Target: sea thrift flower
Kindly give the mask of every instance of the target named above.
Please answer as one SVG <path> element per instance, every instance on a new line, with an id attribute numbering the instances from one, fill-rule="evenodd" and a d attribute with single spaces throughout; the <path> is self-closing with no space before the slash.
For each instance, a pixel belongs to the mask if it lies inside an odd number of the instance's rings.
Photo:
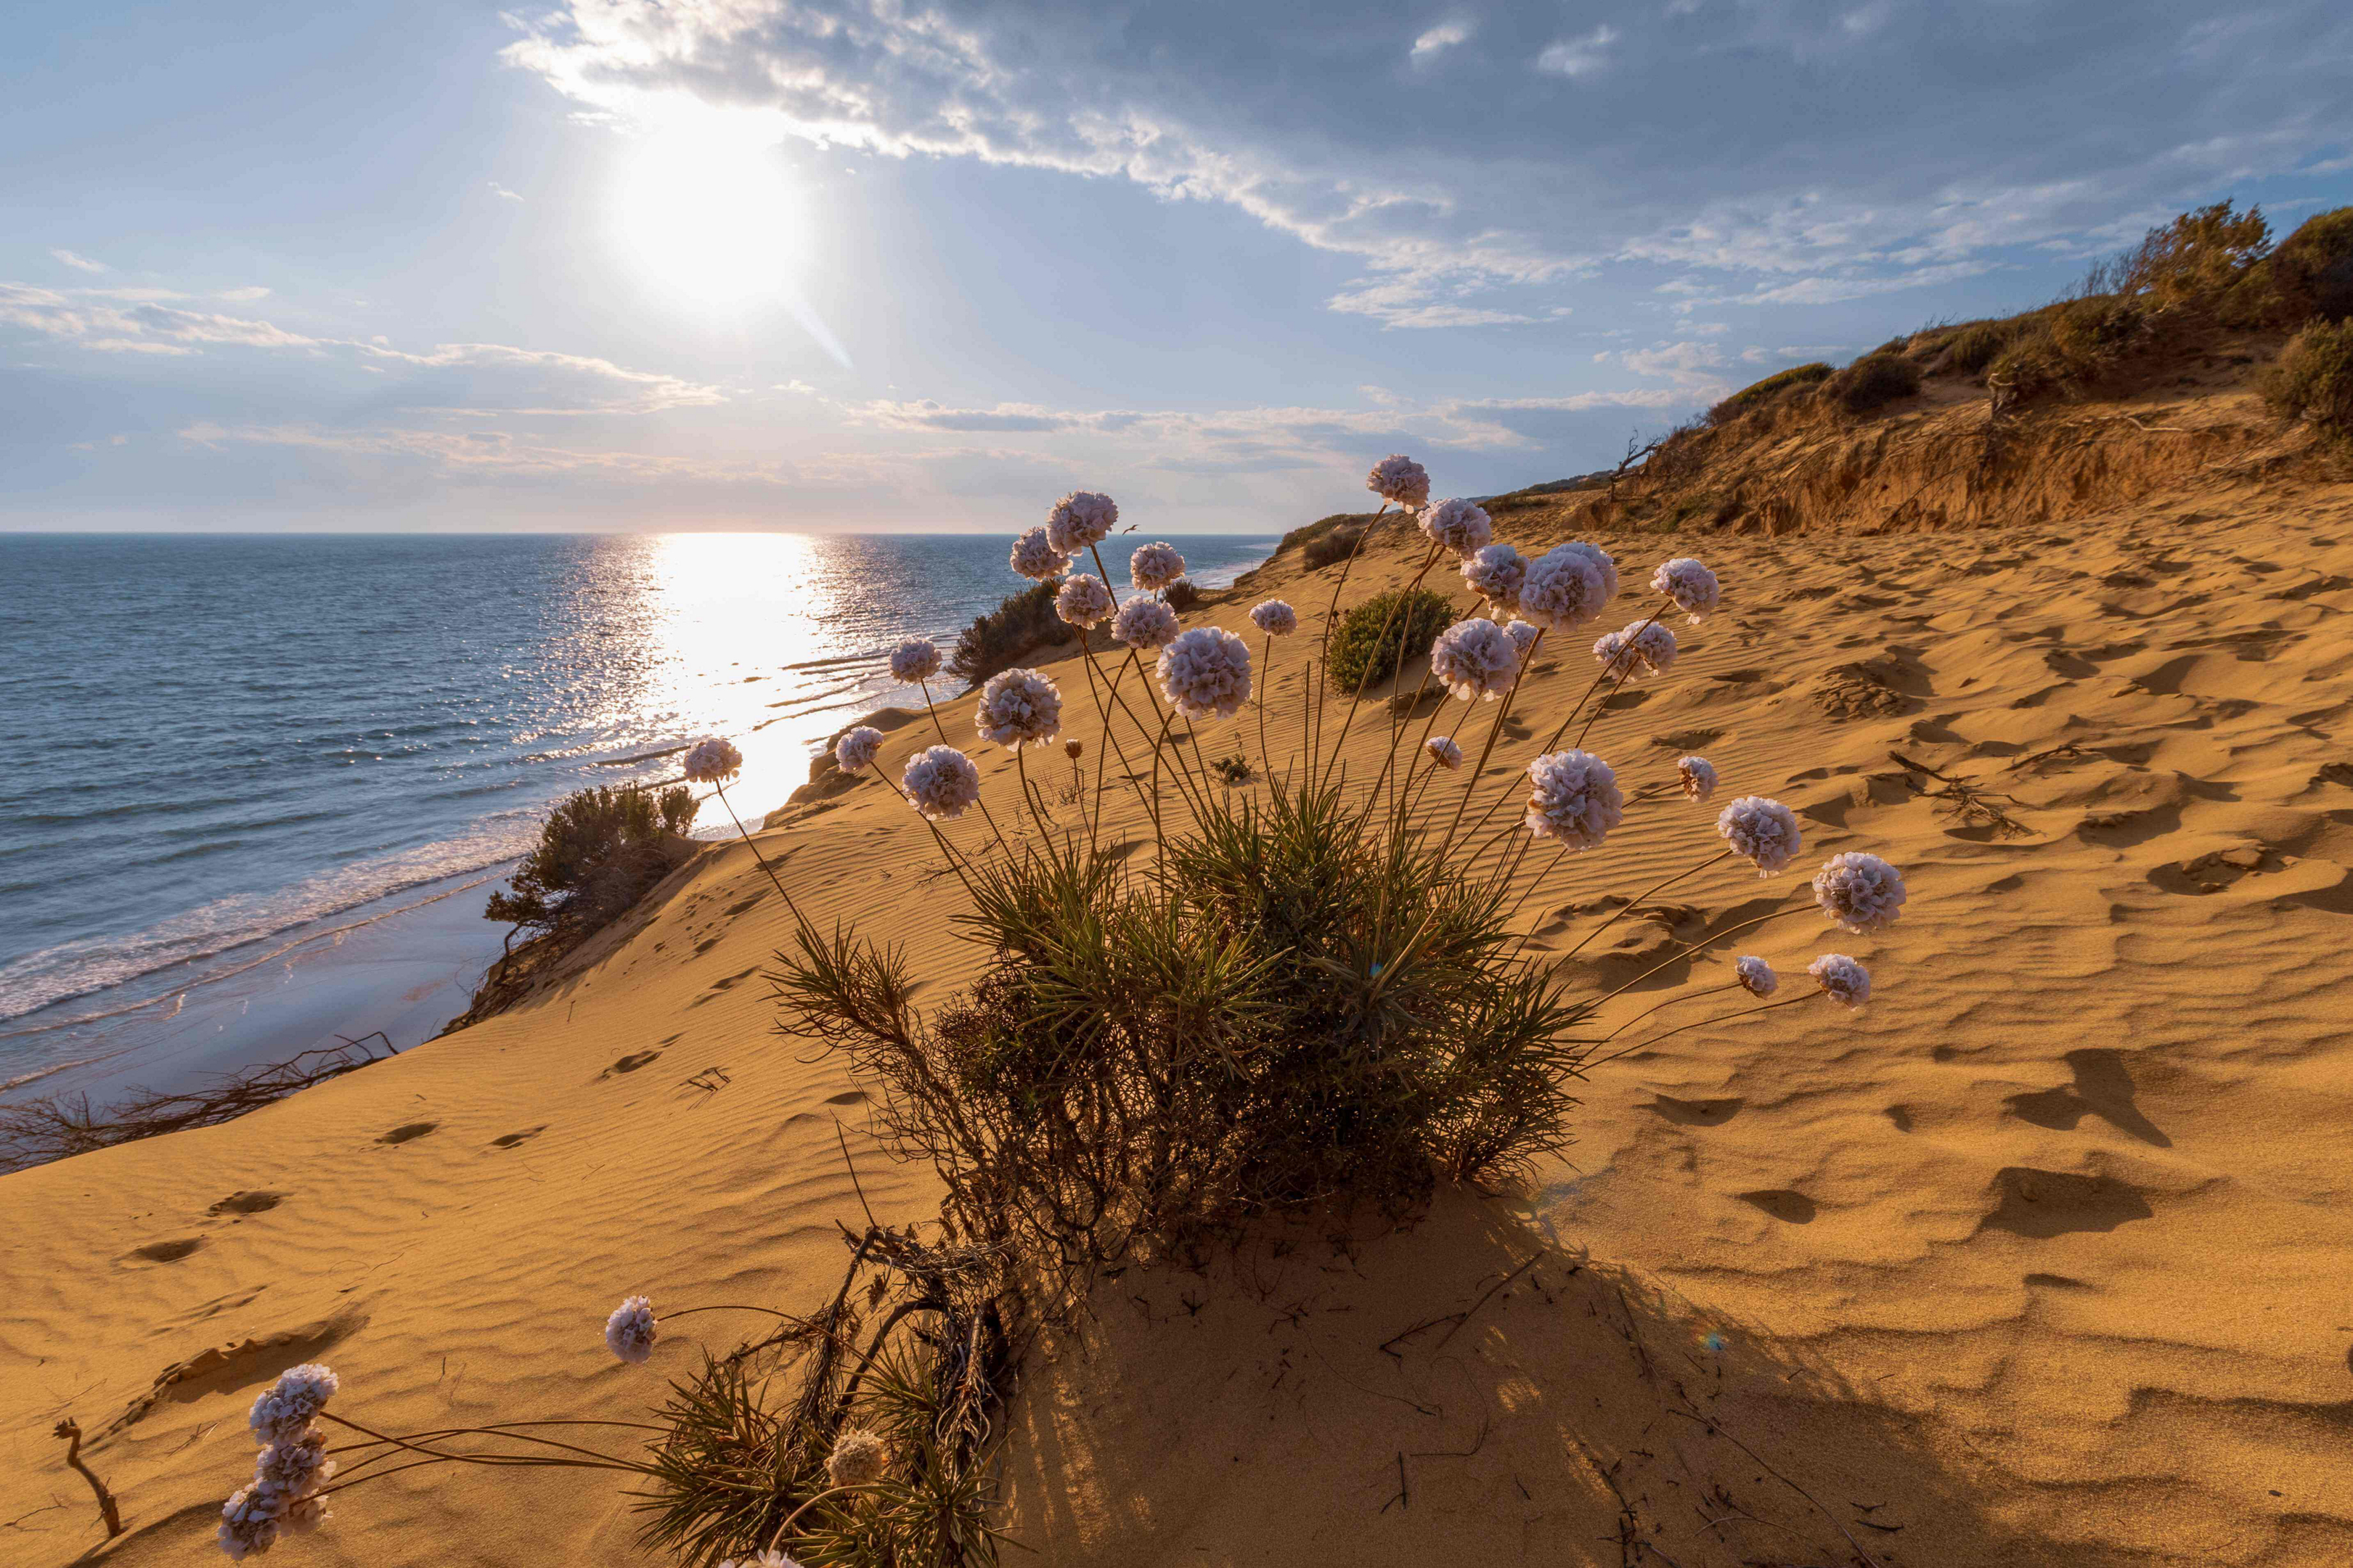
<path id="1" fill-rule="evenodd" d="M 1046 581 L 1061 575 L 1070 564 L 1067 554 L 1057 549 L 1050 540 L 1046 527 L 1038 527 L 1027 531 L 1017 539 L 1010 554 L 1011 568 L 1019 575 L 1038 581 Z"/>
<path id="2" fill-rule="evenodd" d="M 1067 756 L 1075 761 L 1083 754 L 1083 742 L 1078 739 L 1072 738 L 1065 741 L 1064 747 Z"/>
<path id="3" fill-rule="evenodd" d="M 1119 510 L 1110 497 L 1095 492 L 1075 491 L 1064 497 L 1050 510 L 1046 527 L 1050 544 L 1057 552 L 1069 556 L 1106 538 L 1116 522 Z"/>
<path id="4" fill-rule="evenodd" d="M 1696 625 L 1721 605 L 1721 586 L 1715 574 L 1695 558 L 1673 558 L 1660 565 L 1651 582 L 1653 589 L 1666 596 L 1687 614 L 1690 624 Z"/>
<path id="5" fill-rule="evenodd" d="M 1694 803 L 1704 803 L 1714 794 L 1717 782 L 1717 773 L 1712 763 L 1703 757 L 1694 755 L 1680 758 L 1676 764 L 1680 786 L 1683 794 Z"/>
<path id="6" fill-rule="evenodd" d="M 741 770 L 743 756 L 734 745 L 723 738 L 711 737 L 699 742 L 688 751 L 683 761 L 684 776 L 691 782 L 719 784 L 736 775 Z"/>
<path id="7" fill-rule="evenodd" d="M 332 1512 L 322 1496 L 310 1495 L 294 1499 L 287 1504 L 281 1521 L 285 1528 L 298 1533 L 307 1533 L 319 1528 L 332 1519 Z"/>
<path id="8" fill-rule="evenodd" d="M 1424 742 L 1424 749 L 1435 763 L 1450 771 L 1459 770 L 1463 764 L 1464 754 L 1460 745 L 1451 736 L 1432 736 Z"/>
<path id="9" fill-rule="evenodd" d="M 1367 489 L 1386 500 L 1409 509 L 1419 509 L 1427 502 L 1430 491 L 1430 478 L 1420 464 L 1402 455 L 1391 455 L 1374 465 L 1367 478 Z"/>
<path id="10" fill-rule="evenodd" d="M 1846 1005 L 1858 1006 L 1867 1001 L 1870 992 L 1870 978 L 1867 969 L 1852 957 L 1837 953 L 1823 953 L 1808 965 L 1808 972 L 1827 994 Z"/>
<path id="11" fill-rule="evenodd" d="M 1514 643 L 1519 658 L 1524 662 L 1527 659 L 1542 633 L 1538 627 L 1524 620 L 1514 619 L 1504 626 L 1504 631 Z"/>
<path id="12" fill-rule="evenodd" d="M 1663 672 L 1673 662 L 1678 649 L 1671 630 L 1655 621 L 1631 623 L 1620 631 L 1606 635 L 1594 645 L 1593 652 L 1601 662 L 1605 673 L 1623 680 Z"/>
<path id="13" fill-rule="evenodd" d="M 1519 614 L 1542 629 L 1572 631 L 1598 617 L 1609 596 L 1602 572 L 1585 550 L 1572 543 L 1556 547 L 1526 566 L 1519 599 Z"/>
<path id="14" fill-rule="evenodd" d="M 1599 547 L 1582 542 L 1569 542 L 1557 549 L 1583 555 L 1594 564 L 1601 581 L 1604 599 L 1614 597 L 1620 590 L 1620 576 L 1612 557 Z"/>
<path id="15" fill-rule="evenodd" d="M 904 684 L 915 684 L 927 680 L 940 669 L 942 659 L 938 647 L 928 638 L 915 637 L 903 640 L 890 654 L 890 668 L 894 679 Z"/>
<path id="16" fill-rule="evenodd" d="M 1734 851 L 1756 864 L 1760 876 L 1769 876 L 1785 868 L 1802 847 L 1801 836 L 1792 812 L 1779 802 L 1754 795 L 1738 797 L 1726 806 L 1718 818 L 1717 830 Z"/>
<path id="17" fill-rule="evenodd" d="M 1614 631 L 1606 634 L 1593 644 L 1592 651 L 1601 666 L 1601 678 L 1622 680 L 1630 677 L 1641 661 L 1630 647 L 1624 631 Z"/>
<path id="18" fill-rule="evenodd" d="M 1578 749 L 1541 755 L 1527 767 L 1531 784 L 1525 824 L 1532 835 L 1556 840 L 1581 851 L 1598 847 L 1622 818 L 1622 797 L 1610 767 L 1597 755 Z"/>
<path id="19" fill-rule="evenodd" d="M 1162 648 L 1176 639 L 1179 625 L 1175 612 L 1163 599 L 1136 595 L 1121 606 L 1113 623 L 1112 635 L 1116 640 L 1143 652 Z"/>
<path id="20" fill-rule="evenodd" d="M 1867 933 L 1894 922 L 1907 896 L 1904 879 L 1898 868 L 1879 856 L 1860 852 L 1845 852 L 1833 856 L 1812 879 L 1812 885 L 1818 903 L 1833 922 L 1852 933 Z"/>
<path id="21" fill-rule="evenodd" d="M 1043 745 L 1059 737 L 1061 697 L 1053 680 L 1033 669 L 1014 668 L 999 672 L 984 685 L 976 712 L 976 728 L 982 737 L 1017 752 L 1024 745 Z"/>
<path id="22" fill-rule="evenodd" d="M 1204 626 L 1183 633 L 1161 651 L 1155 671 L 1164 695 L 1176 710 L 1189 719 L 1230 717 L 1247 702 L 1251 689 L 1250 660 L 1245 639 L 1220 628 Z"/>
<path id="23" fill-rule="evenodd" d="M 628 1296 L 608 1318 L 604 1335 L 609 1351 L 624 1362 L 641 1364 L 648 1361 L 656 1340 L 656 1321 L 649 1298 L 642 1295 Z"/>
<path id="24" fill-rule="evenodd" d="M 331 1479 L 336 1468 L 335 1462 L 325 1456 L 325 1436 L 313 1426 L 296 1437 L 277 1441 L 260 1450 L 256 1462 L 256 1483 L 292 1499 L 305 1497 Z"/>
<path id="25" fill-rule="evenodd" d="M 1103 580 L 1092 574 L 1079 574 L 1066 580 L 1056 595 L 1056 611 L 1060 619 L 1071 626 L 1091 628 L 1113 614 L 1115 607 L 1114 596 Z"/>
<path id="26" fill-rule="evenodd" d="M 1468 500 L 1451 499 L 1434 503 L 1420 513 L 1419 521 L 1421 531 L 1432 542 L 1452 551 L 1459 557 L 1468 558 L 1489 543 L 1493 534 L 1491 517 L 1484 510 Z"/>
<path id="27" fill-rule="evenodd" d="M 827 1459 L 827 1474 L 831 1486 L 850 1487 L 867 1485 L 880 1479 L 887 1469 L 889 1458 L 888 1447 L 881 1436 L 870 1429 L 854 1427 L 841 1432 Z"/>
<path id="28" fill-rule="evenodd" d="M 282 1373 L 270 1388 L 258 1397 L 249 1411 L 249 1428 L 264 1445 L 298 1440 L 339 1387 L 339 1379 L 326 1365 L 317 1363 L 302 1363 Z"/>
<path id="29" fill-rule="evenodd" d="M 226 1501 L 216 1536 L 219 1546 L 232 1560 L 241 1561 L 250 1553 L 266 1553 L 276 1542 L 287 1500 L 274 1490 L 257 1481 L 238 1489 Z"/>
<path id="30" fill-rule="evenodd" d="M 1297 616 L 1292 606 L 1282 600 L 1268 600 L 1254 607 L 1250 613 L 1250 621 L 1264 634 L 1274 637 L 1286 637 L 1293 634 L 1297 627 Z"/>
<path id="31" fill-rule="evenodd" d="M 1185 575 L 1186 563 L 1182 555 L 1172 546 L 1165 542 L 1152 542 L 1139 546 L 1132 554 L 1130 563 L 1132 580 L 1137 590 L 1148 592 L 1163 589 Z"/>
<path id="32" fill-rule="evenodd" d="M 1497 609 L 1516 610 L 1528 563 L 1519 552 L 1508 544 L 1492 543 L 1478 549 L 1461 563 L 1461 571 L 1467 585 Z"/>
<path id="33" fill-rule="evenodd" d="M 871 764 L 883 744 L 884 737 L 881 731 L 870 726 L 859 726 L 843 734 L 836 742 L 835 756 L 838 765 L 846 772 L 861 773 Z"/>
<path id="34" fill-rule="evenodd" d="M 1482 616 L 1456 622 L 1439 634 L 1429 655 L 1431 671 L 1455 698 L 1467 701 L 1476 699 L 1495 700 L 1513 686 L 1520 662 L 1519 647 L 1503 626 Z"/>
<path id="35" fill-rule="evenodd" d="M 911 756 L 902 773 L 902 785 L 920 814 L 932 820 L 950 820 L 959 816 L 979 800 L 980 784 L 977 767 L 962 752 L 950 746 L 935 745 Z"/>
<path id="36" fill-rule="evenodd" d="M 1767 962 L 1757 956 L 1747 955 L 1737 958 L 1735 967 L 1737 983 L 1753 994 L 1761 998 L 1772 995 L 1779 984 L 1778 976 Z"/>

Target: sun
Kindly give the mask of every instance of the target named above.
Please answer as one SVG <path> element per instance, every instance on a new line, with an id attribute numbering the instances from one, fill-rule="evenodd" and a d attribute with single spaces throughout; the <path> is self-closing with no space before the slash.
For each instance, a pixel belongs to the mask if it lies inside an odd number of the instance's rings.
<path id="1" fill-rule="evenodd" d="M 765 300 L 794 297 L 807 253 L 807 208 L 780 147 L 741 124 L 716 116 L 651 131 L 632 142 L 620 166 L 612 218 L 619 248 L 650 288 L 685 306 L 717 310 L 740 310 Z"/>

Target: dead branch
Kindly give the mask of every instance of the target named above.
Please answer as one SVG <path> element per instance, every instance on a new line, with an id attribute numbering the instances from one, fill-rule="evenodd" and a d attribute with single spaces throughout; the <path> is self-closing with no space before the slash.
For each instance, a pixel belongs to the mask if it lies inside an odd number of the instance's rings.
<path id="1" fill-rule="evenodd" d="M 1945 802 L 1950 811 L 1968 826 L 1986 826 L 2007 837 L 2033 837 L 2033 831 L 1994 802 L 2000 800 L 2017 805 L 2016 797 L 1981 789 L 1970 782 L 1945 773 L 1914 758 L 1892 751 L 1888 752 L 1889 759 L 1906 770 L 1905 786 L 1917 795 Z M 1915 780 L 1914 774 L 1924 775 L 1946 785 L 1943 789 L 1929 789 Z"/>
<path id="2" fill-rule="evenodd" d="M 115 1499 L 108 1488 L 80 1457 L 81 1429 L 74 1419 L 69 1417 L 58 1422 L 53 1430 L 55 1436 L 66 1440 L 69 1446 L 65 1462 L 88 1482 L 95 1495 L 102 1520 L 110 1538 L 121 1535 L 123 1528 Z"/>

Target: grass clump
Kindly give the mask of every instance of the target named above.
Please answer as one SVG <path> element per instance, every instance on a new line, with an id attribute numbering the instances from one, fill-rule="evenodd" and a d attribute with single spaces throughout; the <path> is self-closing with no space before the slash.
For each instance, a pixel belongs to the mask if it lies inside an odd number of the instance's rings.
<path id="1" fill-rule="evenodd" d="M 1396 590 L 1377 595 L 1347 610 L 1330 640 L 1329 679 L 1339 690 L 1353 693 L 1396 676 L 1409 664 L 1427 656 L 1439 633 L 1456 618 L 1449 601 L 1436 593 L 1418 588 L 1410 591 Z"/>
<path id="2" fill-rule="evenodd" d="M 2353 319 L 2334 323 L 2317 321 L 2290 340 L 2263 381 L 2265 401 L 2284 417 L 2306 420 L 2329 437 L 2341 441 L 2353 437 Z"/>
<path id="3" fill-rule="evenodd" d="M 1051 578 L 1006 596 L 996 609 L 977 617 L 959 636 L 945 666 L 947 672 L 971 686 L 977 686 L 994 675 L 1015 665 L 1037 648 L 1061 641 L 1072 630 L 1055 615 L 1054 603 L 1061 580 Z"/>
<path id="4" fill-rule="evenodd" d="M 632 906 L 679 863 L 679 839 L 692 824 L 698 805 L 691 788 L 678 784 L 658 792 L 634 786 L 598 786 L 568 795 L 550 812 L 538 842 L 510 878 L 508 889 L 490 895 L 484 916 L 537 934 L 558 934 L 572 942 L 594 932 Z"/>
<path id="5" fill-rule="evenodd" d="M 1777 401 L 1795 388 L 1810 386 L 1831 378 L 1835 374 L 1830 363 L 1818 362 L 1792 367 L 1768 376 L 1730 395 L 1712 407 L 1706 417 L 1711 424 L 1722 424 Z"/>
<path id="6" fill-rule="evenodd" d="M 1918 392 L 1921 377 L 1919 366 L 1902 355 L 1901 349 L 1888 346 L 1855 361 L 1827 382 L 1824 389 L 1848 414 L 1867 414 Z"/>
<path id="7" fill-rule="evenodd" d="M 1364 530 L 1361 526 L 1339 526 L 1308 538 L 1303 548 L 1303 558 L 1309 570 L 1316 570 L 1343 561 L 1356 552 L 1363 537 Z"/>

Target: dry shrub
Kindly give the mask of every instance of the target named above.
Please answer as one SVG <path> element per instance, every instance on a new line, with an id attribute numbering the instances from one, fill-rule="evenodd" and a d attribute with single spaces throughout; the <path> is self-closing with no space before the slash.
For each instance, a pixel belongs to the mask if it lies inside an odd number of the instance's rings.
<path id="1" fill-rule="evenodd" d="M 1883 348 L 1852 363 L 1826 384 L 1825 390 L 1848 414 L 1867 414 L 1917 393 L 1921 380 L 1921 369 L 1894 348 Z"/>
<path id="2" fill-rule="evenodd" d="M 2353 317 L 2353 205 L 2313 216 L 2298 227 L 2272 255 L 2265 269 L 2277 301 L 2277 313 L 2285 324 L 2295 325 L 2316 317 L 2331 323 Z"/>
<path id="3" fill-rule="evenodd" d="M 1307 540 L 1302 551 L 1305 565 L 1312 571 L 1344 561 L 1356 552 L 1363 537 L 1362 527 L 1336 527 Z"/>
<path id="4" fill-rule="evenodd" d="M 698 805 L 691 790 L 679 784 L 658 793 L 635 786 L 599 786 L 568 795 L 551 811 L 537 844 L 511 876 L 508 889 L 490 896 L 484 917 L 575 942 L 606 925 L 633 905 L 676 866 L 680 858 L 679 838 L 692 823 Z"/>
<path id="5" fill-rule="evenodd" d="M 1375 596 L 1348 610 L 1332 637 L 1329 652 L 1329 678 L 1337 689 L 1350 693 L 1393 678 L 1428 654 L 1439 633 L 1456 618 L 1449 600 L 1426 589 L 1391 591 Z"/>
<path id="6" fill-rule="evenodd" d="M 1945 341 L 1940 369 L 1974 376 L 1984 373 L 2009 344 L 2015 330 L 2011 321 L 1986 321 L 1968 323 L 1953 331 Z"/>
<path id="7" fill-rule="evenodd" d="M 2186 310 L 2209 310 L 2271 252 L 2270 231 L 2259 207 L 2239 214 L 2229 200 L 2181 214 L 2168 225 L 2149 229 L 2137 247 L 2093 268 L 2084 285 L 2085 295 L 2119 295 L 2154 315 Z"/>
<path id="8" fill-rule="evenodd" d="M 1794 389 L 1809 386 L 1829 379 L 1834 374 L 1831 365 L 1820 362 L 1796 366 L 1772 374 L 1730 395 L 1709 409 L 1705 418 L 1712 425 L 1721 425 L 1777 402 Z"/>
<path id="9" fill-rule="evenodd" d="M 1055 614 L 1054 602 L 1061 582 L 1059 578 L 1035 584 L 1005 597 L 996 610 L 978 616 L 960 634 L 945 666 L 947 672 L 971 686 L 977 686 L 995 674 L 1015 666 L 1037 648 L 1062 641 L 1071 634 L 1071 628 Z"/>
<path id="10" fill-rule="evenodd" d="M 1181 613 L 1195 609 L 1202 601 L 1202 591 L 1187 578 L 1180 577 L 1167 584 L 1162 592 L 1162 596 L 1171 608 Z"/>
<path id="11" fill-rule="evenodd" d="M 2353 320 L 2335 323 L 2316 322 L 2292 338 L 2264 378 L 2263 392 L 2266 402 L 2285 418 L 2307 420 L 2327 436 L 2340 440 L 2353 437 Z"/>

